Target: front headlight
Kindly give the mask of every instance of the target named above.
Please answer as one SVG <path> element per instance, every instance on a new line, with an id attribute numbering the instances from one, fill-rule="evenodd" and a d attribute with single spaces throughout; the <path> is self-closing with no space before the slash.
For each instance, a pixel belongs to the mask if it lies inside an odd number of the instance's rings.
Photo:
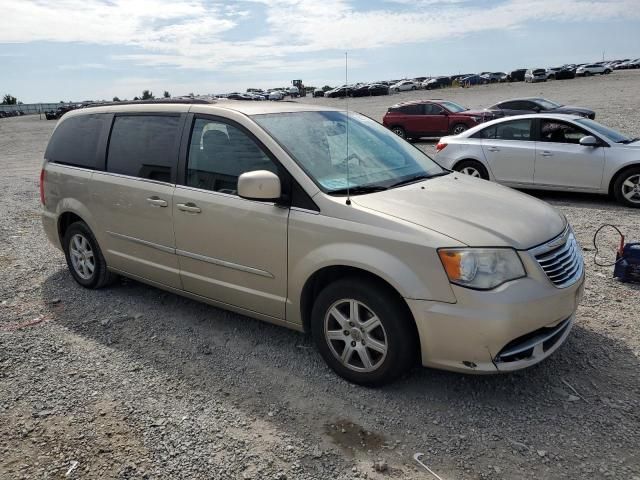
<path id="1" fill-rule="evenodd" d="M 515 250 L 508 248 L 487 249 L 483 248 L 453 248 L 437 250 L 450 282 L 465 287 L 484 290 L 492 289 L 508 281 L 526 276 L 522 262 Z"/>

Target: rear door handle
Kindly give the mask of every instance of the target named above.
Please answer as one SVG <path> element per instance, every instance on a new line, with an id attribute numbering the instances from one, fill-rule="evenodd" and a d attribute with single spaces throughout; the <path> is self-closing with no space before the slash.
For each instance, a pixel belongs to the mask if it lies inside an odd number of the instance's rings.
<path id="1" fill-rule="evenodd" d="M 152 196 L 152 197 L 147 198 L 147 202 L 153 206 L 160 207 L 167 207 L 168 205 L 167 201 L 163 200 L 156 196 Z"/>
<path id="2" fill-rule="evenodd" d="M 500 149 L 496 147 L 488 147 L 488 151 L 492 152 L 496 152 L 500 151 Z"/>
<path id="3" fill-rule="evenodd" d="M 196 214 L 201 212 L 201 209 L 195 204 L 190 202 L 188 203 L 180 203 L 176 204 L 176 206 L 179 210 L 190 213 L 196 213 Z"/>
<path id="4" fill-rule="evenodd" d="M 541 156 L 548 157 L 554 155 L 551 152 L 547 151 L 543 151 L 542 153 L 541 151 Z"/>

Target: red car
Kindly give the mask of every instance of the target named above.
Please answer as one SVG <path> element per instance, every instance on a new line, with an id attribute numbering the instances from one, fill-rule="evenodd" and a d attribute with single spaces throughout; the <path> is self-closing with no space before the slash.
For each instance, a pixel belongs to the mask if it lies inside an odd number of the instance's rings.
<path id="1" fill-rule="evenodd" d="M 488 111 L 472 111 L 453 102 L 444 100 L 422 100 L 397 104 L 389 108 L 383 119 L 383 125 L 402 138 L 415 139 L 422 137 L 437 137 L 447 135 L 456 135 L 480 123 L 493 119 L 493 114 Z"/>

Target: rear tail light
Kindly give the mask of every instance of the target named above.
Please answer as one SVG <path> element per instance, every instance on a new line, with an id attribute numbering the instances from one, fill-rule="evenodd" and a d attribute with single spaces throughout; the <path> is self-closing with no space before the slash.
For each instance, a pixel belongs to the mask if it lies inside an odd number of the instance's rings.
<path id="1" fill-rule="evenodd" d="M 45 176 L 45 170 L 44 167 L 41 171 L 40 176 L 40 182 L 39 186 L 40 192 L 40 198 L 42 205 L 45 205 L 45 192 L 44 188 Z"/>
<path id="2" fill-rule="evenodd" d="M 449 144 L 442 142 L 438 142 L 436 145 L 436 153 L 441 151 Z"/>

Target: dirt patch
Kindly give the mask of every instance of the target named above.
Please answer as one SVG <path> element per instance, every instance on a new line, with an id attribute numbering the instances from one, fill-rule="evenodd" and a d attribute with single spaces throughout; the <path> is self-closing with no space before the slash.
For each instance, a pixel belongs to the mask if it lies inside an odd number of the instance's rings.
<path id="1" fill-rule="evenodd" d="M 346 420 L 338 420 L 338 421 L 325 425 L 325 432 L 332 440 L 337 445 L 345 451 L 354 454 L 357 452 L 364 452 L 371 453 L 379 451 L 385 446 L 385 438 L 381 435 L 369 431 L 353 422 Z"/>

